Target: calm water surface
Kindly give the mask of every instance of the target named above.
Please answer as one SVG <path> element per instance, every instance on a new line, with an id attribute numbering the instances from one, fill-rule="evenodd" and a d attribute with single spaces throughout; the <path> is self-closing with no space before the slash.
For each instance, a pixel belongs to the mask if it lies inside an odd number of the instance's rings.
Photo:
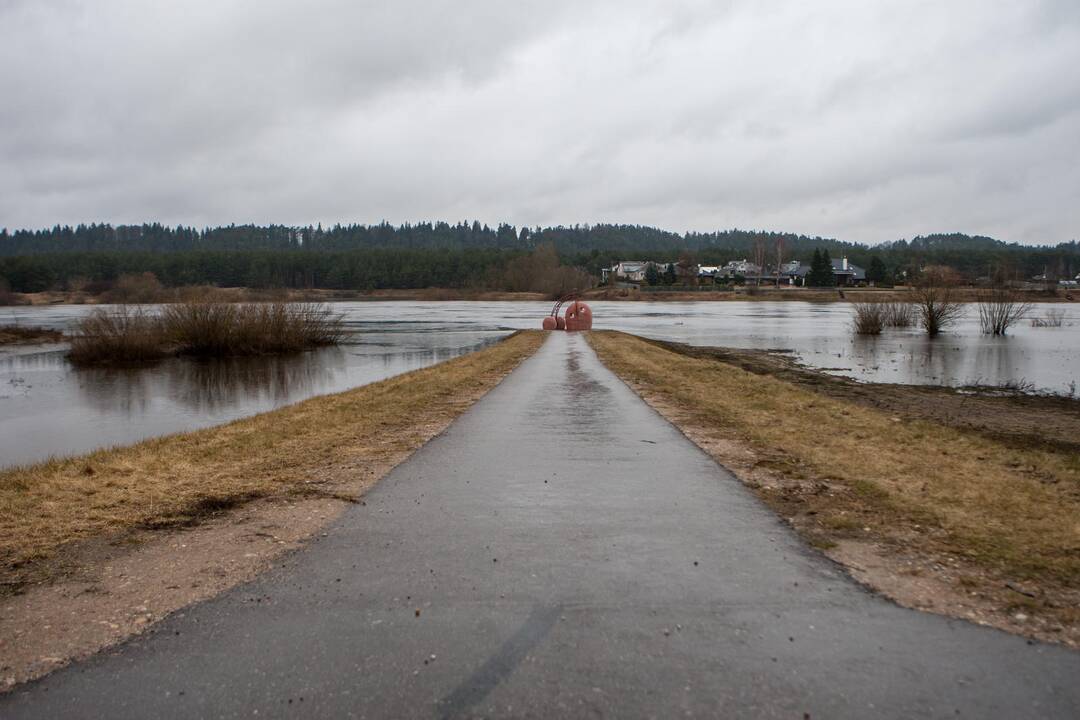
<path id="1" fill-rule="evenodd" d="M 28 346 L 0 350 L 0 468 L 212 425 L 272 409 L 317 395 L 338 392 L 480 349 L 519 328 L 536 328 L 551 304 L 542 302 L 382 302 L 335 304 L 353 334 L 346 344 L 289 357 L 201 361 L 174 358 L 149 368 L 116 370 L 73 368 L 64 357 L 63 346 Z M 953 330 L 932 342 L 915 330 L 894 330 L 876 338 L 856 338 L 851 335 L 849 305 L 790 302 L 592 302 L 596 328 L 618 329 L 649 337 L 704 345 L 787 350 L 808 365 L 867 381 L 957 385 L 1031 382 L 1039 390 L 1066 393 L 1080 378 L 1080 313 L 1071 305 L 1057 305 L 1068 313 L 1062 328 L 1032 328 L 1026 323 L 1016 326 L 1006 339 L 981 336 L 974 307 Z M 84 306 L 3 308 L 0 322 L 40 325 L 68 331 L 92 307 Z"/>

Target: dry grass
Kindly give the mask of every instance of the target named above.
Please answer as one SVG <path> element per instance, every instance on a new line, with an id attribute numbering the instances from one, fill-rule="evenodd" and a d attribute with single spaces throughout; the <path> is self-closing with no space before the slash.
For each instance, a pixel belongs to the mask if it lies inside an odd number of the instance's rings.
<path id="1" fill-rule="evenodd" d="M 207 356 L 220 356 L 294 352 L 311 347 L 338 344 L 343 334 L 340 318 L 323 305 L 282 303 L 254 304 L 206 303 L 191 302 L 164 306 L 161 317 L 164 335 L 184 354 Z"/>
<path id="2" fill-rule="evenodd" d="M 923 420 L 902 419 L 874 409 L 825 396 L 772 377 L 753 374 L 723 362 L 682 355 L 621 333 L 591 333 L 589 339 L 605 363 L 649 399 L 674 408 L 677 425 L 693 428 L 720 441 L 738 441 L 754 449 L 761 462 L 789 476 L 808 480 L 808 490 L 786 506 L 780 497 L 762 493 L 763 498 L 788 515 L 795 507 L 822 519 L 813 526 L 820 546 L 870 527 L 869 535 L 932 554 L 951 553 L 1000 578 L 1038 582 L 1044 587 L 1074 591 L 1080 587 L 1080 454 L 1061 450 L 1011 447 L 988 438 Z"/>
<path id="3" fill-rule="evenodd" d="M 69 357 L 73 363 L 80 365 L 113 364 L 133 364 L 149 362 L 166 356 L 168 352 L 165 333 L 159 318 L 141 307 L 124 305 L 108 311 L 97 309 L 82 319 L 71 339 Z"/>
<path id="4" fill-rule="evenodd" d="M 1031 326 L 1034 327 L 1046 328 L 1051 327 L 1053 328 L 1062 327 L 1065 317 L 1065 311 L 1058 309 L 1049 309 L 1041 316 L 1031 318 Z"/>
<path id="5" fill-rule="evenodd" d="M 861 335 L 879 335 L 885 326 L 885 304 L 873 302 L 852 303 L 853 313 L 853 328 L 855 333 Z"/>
<path id="6" fill-rule="evenodd" d="M 448 423 L 542 343 L 542 333 L 524 331 L 488 349 L 430 367 L 339 394 L 321 397 L 215 428 L 154 439 L 128 447 L 104 450 L 75 458 L 52 461 L 0 473 L 0 582 L 10 587 L 49 575 L 49 562 L 64 545 L 141 528 L 169 526 L 197 521 L 204 515 L 258 497 L 319 493 L 319 473 L 345 463 L 363 466 L 420 446 L 432 424 Z"/>
<path id="7" fill-rule="evenodd" d="M 9 325 L 0 325 L 0 345 L 12 344 L 58 342 L 63 339 L 63 334 L 59 331 L 49 329 L 37 326 Z"/>
<path id="8" fill-rule="evenodd" d="M 268 303 L 185 302 L 164 306 L 158 315 L 141 306 L 121 305 L 110 310 L 97 309 L 81 320 L 72 341 L 70 360 L 80 365 L 123 364 L 144 363 L 172 354 L 222 357 L 244 355 L 296 352 L 307 348 L 339 343 L 343 335 L 341 318 L 324 305 L 280 302 Z"/>
<path id="9" fill-rule="evenodd" d="M 901 328 L 912 327 L 916 324 L 916 318 L 915 307 L 911 302 L 893 301 L 881 302 L 883 310 L 883 319 L 885 327 L 897 327 Z"/>

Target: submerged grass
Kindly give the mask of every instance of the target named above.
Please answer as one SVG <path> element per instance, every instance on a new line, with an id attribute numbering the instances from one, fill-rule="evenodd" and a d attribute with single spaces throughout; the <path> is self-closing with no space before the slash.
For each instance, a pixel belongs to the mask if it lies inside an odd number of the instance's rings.
<path id="1" fill-rule="evenodd" d="M 650 399 L 673 409 L 672 420 L 685 429 L 719 441 L 737 439 L 789 473 L 829 481 L 780 510 L 786 513 L 797 507 L 818 517 L 823 542 L 839 539 L 857 527 L 869 527 L 878 537 L 891 538 L 915 550 L 954 553 L 998 576 L 1073 590 L 1080 588 L 1080 454 L 1039 448 L 1022 449 L 929 421 L 899 418 L 881 411 L 819 394 L 773 377 L 754 374 L 715 359 L 686 356 L 618 332 L 592 332 L 588 338 L 606 365 Z M 784 504 L 763 492 L 765 501 Z"/>
<path id="2" fill-rule="evenodd" d="M 295 405 L 214 428 L 153 439 L 130 446 L 0 472 L 0 584 L 10 587 L 49 575 L 49 562 L 63 545 L 140 528 L 162 527 L 196 521 L 204 514 L 260 497 L 310 493 L 331 468 L 349 467 L 354 475 L 366 466 L 410 452 L 466 408 L 538 347 L 543 338 L 540 332 L 521 332 L 488 349 L 343 393 L 310 399 Z"/>
<path id="3" fill-rule="evenodd" d="M 78 365 L 139 364 L 175 354 L 222 357 L 229 356 L 296 352 L 307 348 L 339 343 L 343 334 L 342 320 L 324 305 L 297 303 L 235 304 L 220 302 L 187 302 L 164 306 L 158 314 L 139 306 L 122 305 L 116 308 L 95 310 L 81 321 L 71 343 L 70 359 Z"/>
<path id="4" fill-rule="evenodd" d="M 153 315 L 143 307 L 122 305 L 110 310 L 95 310 L 82 319 L 71 339 L 71 345 L 68 357 L 77 365 L 122 364 L 139 364 L 159 359 L 169 354 L 165 333 L 159 318 Z"/>
<path id="5" fill-rule="evenodd" d="M 14 324 L 0 326 L 0 345 L 26 343 L 36 343 L 57 342 L 63 339 L 63 334 L 59 331 L 53 330 L 38 326 L 29 326 Z"/>

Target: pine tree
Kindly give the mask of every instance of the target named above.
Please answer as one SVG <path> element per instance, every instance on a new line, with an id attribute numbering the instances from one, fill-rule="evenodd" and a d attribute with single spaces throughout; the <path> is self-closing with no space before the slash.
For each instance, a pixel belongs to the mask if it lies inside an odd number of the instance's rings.
<path id="1" fill-rule="evenodd" d="M 832 269 L 832 264 L 827 250 L 819 251 L 815 249 L 811 266 L 806 278 L 806 285 L 813 287 L 827 287 L 835 284 Z"/>
<path id="2" fill-rule="evenodd" d="M 655 286 L 661 283 L 661 279 L 660 274 L 655 263 L 649 263 L 646 268 L 644 275 L 644 279 L 649 286 Z"/>
<path id="3" fill-rule="evenodd" d="M 876 284 L 885 283 L 887 276 L 887 269 L 884 263 L 879 256 L 876 255 L 871 258 L 866 274 L 867 280 Z"/>

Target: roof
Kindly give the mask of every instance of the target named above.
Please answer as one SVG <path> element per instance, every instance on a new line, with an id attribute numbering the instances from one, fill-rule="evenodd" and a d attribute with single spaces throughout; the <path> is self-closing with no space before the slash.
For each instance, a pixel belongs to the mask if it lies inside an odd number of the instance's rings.
<path id="1" fill-rule="evenodd" d="M 865 270 L 859 266 L 849 262 L 846 271 L 843 267 L 843 259 L 832 260 L 832 269 L 834 274 L 852 275 L 855 280 L 861 280 L 865 279 Z M 811 271 L 811 266 L 807 264 L 802 264 L 796 261 L 784 265 L 784 273 L 798 277 L 804 277 Z"/>

